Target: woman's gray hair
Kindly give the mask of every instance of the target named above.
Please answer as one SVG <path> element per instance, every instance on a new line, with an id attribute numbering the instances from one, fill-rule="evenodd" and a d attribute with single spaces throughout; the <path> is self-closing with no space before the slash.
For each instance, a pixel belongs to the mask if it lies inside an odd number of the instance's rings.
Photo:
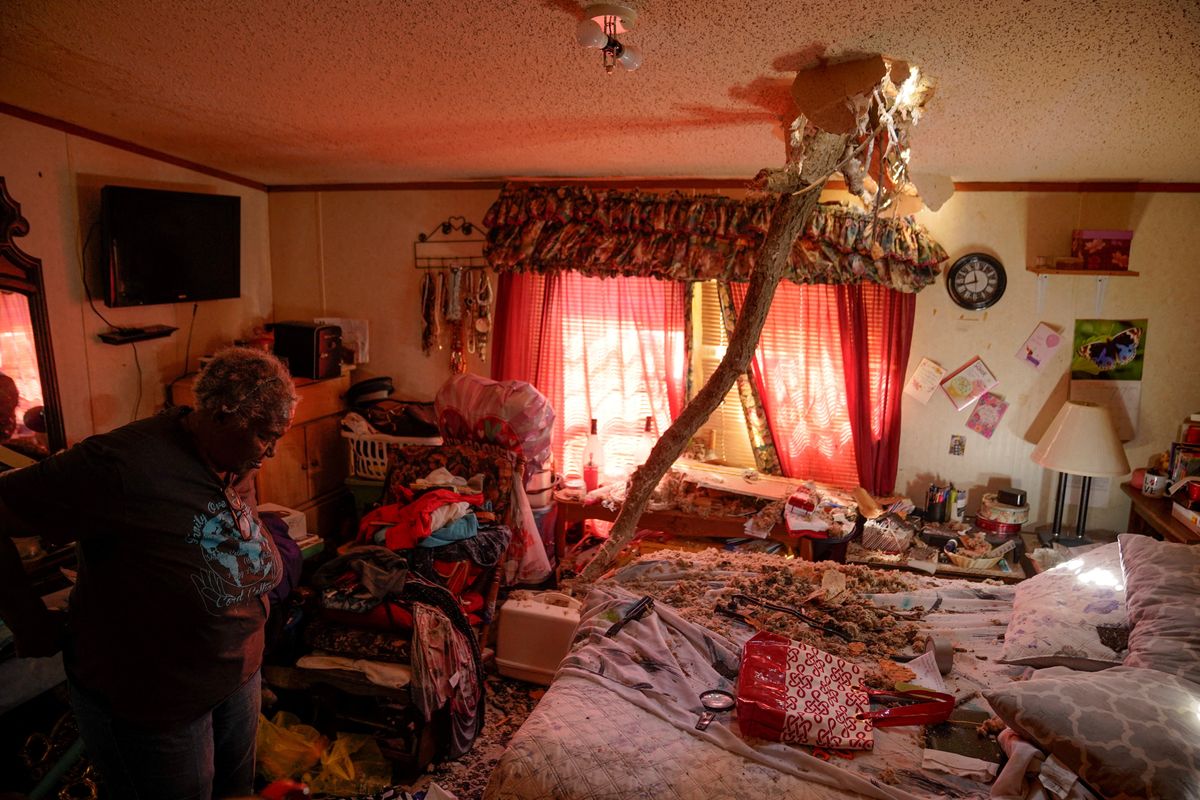
<path id="1" fill-rule="evenodd" d="M 258 425 L 283 426 L 290 422 L 297 397 L 291 377 L 286 367 L 274 356 L 263 351 L 240 347 L 232 347 L 220 350 L 202 370 L 194 386 L 197 408 L 217 419 L 232 417 L 244 428 Z"/>

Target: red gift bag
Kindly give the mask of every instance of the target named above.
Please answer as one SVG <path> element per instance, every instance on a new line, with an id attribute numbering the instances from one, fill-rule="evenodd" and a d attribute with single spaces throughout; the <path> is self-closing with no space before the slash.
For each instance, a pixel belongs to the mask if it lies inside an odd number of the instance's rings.
<path id="1" fill-rule="evenodd" d="M 761 631 L 746 643 L 742 652 L 737 695 L 738 724 L 743 733 L 771 740 L 841 749 L 870 749 L 873 745 L 871 721 L 862 717 L 869 709 L 869 696 L 859 687 L 864 676 L 861 667 L 812 647 L 776 634 Z"/>
<path id="2" fill-rule="evenodd" d="M 865 690 L 861 685 L 865 674 L 862 667 L 812 647 L 776 634 L 761 631 L 747 642 L 742 651 L 737 700 L 738 724 L 743 733 L 769 740 L 837 749 L 872 749 L 874 727 L 943 722 L 953 709 L 954 699 L 950 695 L 924 690 L 904 692 L 878 692 Z M 914 704 L 874 711 L 869 711 L 870 699 L 874 696 L 920 701 Z"/>

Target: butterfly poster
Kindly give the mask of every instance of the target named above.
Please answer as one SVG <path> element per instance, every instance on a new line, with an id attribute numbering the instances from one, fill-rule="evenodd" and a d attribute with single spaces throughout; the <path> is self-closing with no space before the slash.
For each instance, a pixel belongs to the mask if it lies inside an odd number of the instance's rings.
<path id="1" fill-rule="evenodd" d="M 1110 320 L 1084 319 L 1076 320 L 1073 357 L 1071 363 L 1071 379 L 1076 380 L 1108 380 L 1141 381 L 1146 341 L 1147 320 Z"/>

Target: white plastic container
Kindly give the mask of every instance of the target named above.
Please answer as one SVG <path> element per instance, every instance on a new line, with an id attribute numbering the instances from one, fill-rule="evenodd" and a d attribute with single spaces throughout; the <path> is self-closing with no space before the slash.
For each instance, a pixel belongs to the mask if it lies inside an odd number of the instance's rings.
<path id="1" fill-rule="evenodd" d="M 558 592 L 535 593 L 527 599 L 510 599 L 500 606 L 496 662 L 501 675 L 549 686 L 560 663 L 570 650 L 582 605 L 579 601 Z"/>
<path id="2" fill-rule="evenodd" d="M 529 478 L 525 485 L 526 493 L 532 509 L 546 508 L 550 505 L 557 482 L 557 478 L 554 474 L 552 466 L 548 466 Z"/>

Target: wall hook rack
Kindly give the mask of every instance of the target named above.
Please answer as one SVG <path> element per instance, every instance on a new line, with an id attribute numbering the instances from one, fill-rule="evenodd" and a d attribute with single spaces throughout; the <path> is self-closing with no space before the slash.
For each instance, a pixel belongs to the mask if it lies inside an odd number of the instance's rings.
<path id="1" fill-rule="evenodd" d="M 437 224 L 429 233 L 420 233 L 413 245 L 414 266 L 418 269 L 431 270 L 481 270 L 488 266 L 483 250 L 486 241 L 486 230 L 462 216 L 452 216 Z"/>

